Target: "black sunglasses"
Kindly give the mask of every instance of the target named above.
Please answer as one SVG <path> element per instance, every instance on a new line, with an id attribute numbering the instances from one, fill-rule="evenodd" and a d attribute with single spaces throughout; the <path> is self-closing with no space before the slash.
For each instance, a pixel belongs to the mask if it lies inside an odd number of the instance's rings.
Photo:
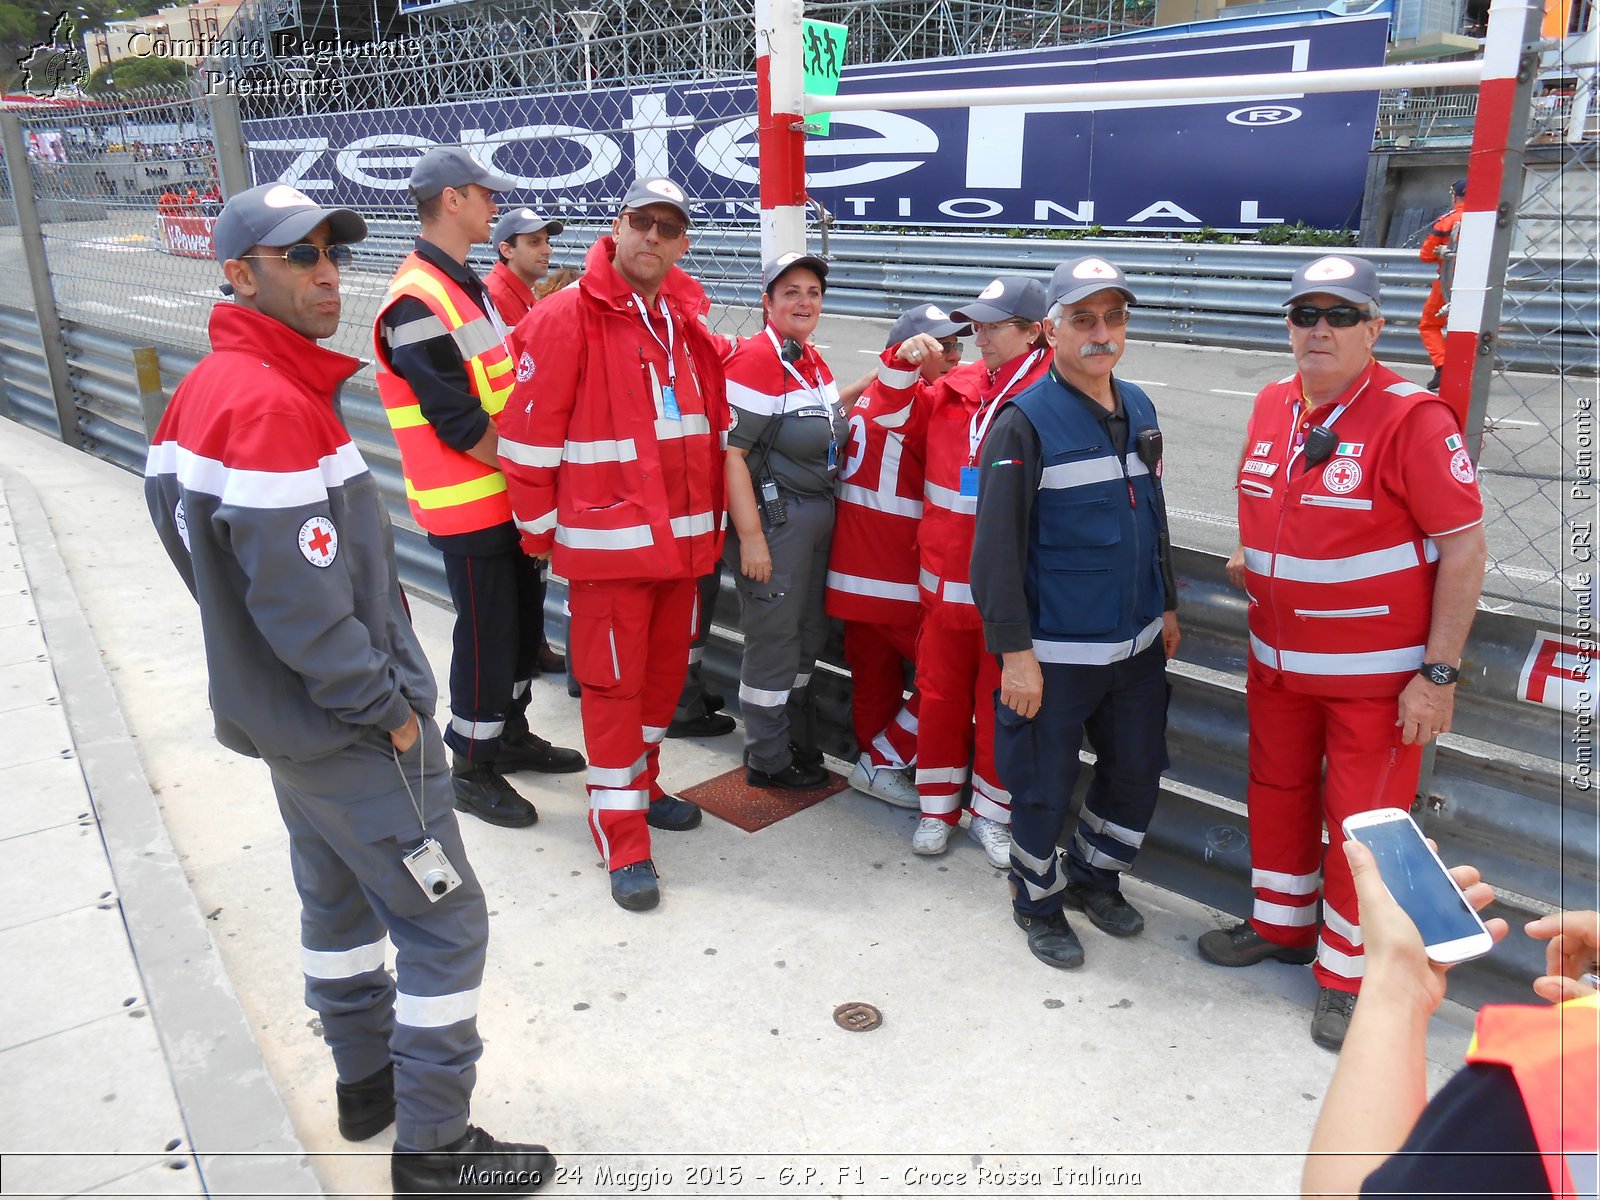
<path id="1" fill-rule="evenodd" d="M 350 245 L 340 244 L 323 247 L 310 243 L 301 243 L 285 248 L 282 254 L 260 254 L 239 256 L 245 259 L 284 259 L 290 266 L 303 270 L 315 269 L 324 253 L 335 268 L 342 269 L 350 265 L 354 257 L 354 250 Z"/>
<path id="2" fill-rule="evenodd" d="M 1321 308 L 1310 305 L 1299 305 L 1290 309 L 1287 314 L 1288 322 L 1297 327 L 1307 329 L 1314 328 L 1324 317 L 1332 328 L 1347 329 L 1372 318 L 1360 308 L 1352 305 L 1341 305 L 1328 308 Z"/>
<path id="3" fill-rule="evenodd" d="M 627 211 L 622 214 L 634 230 L 645 235 L 654 227 L 658 229 L 661 237 L 667 241 L 676 240 L 684 235 L 688 227 L 685 223 L 673 221 L 635 211 Z"/>

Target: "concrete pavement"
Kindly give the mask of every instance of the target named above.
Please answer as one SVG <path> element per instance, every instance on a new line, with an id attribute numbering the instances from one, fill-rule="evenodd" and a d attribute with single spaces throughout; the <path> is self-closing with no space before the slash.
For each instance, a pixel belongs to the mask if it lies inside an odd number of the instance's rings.
<path id="1" fill-rule="evenodd" d="M 1115 942 L 1082 923 L 1089 965 L 1067 974 L 1036 963 L 1008 916 L 1004 879 L 964 835 L 943 859 L 914 859 L 908 844 L 915 817 L 849 791 L 751 836 L 712 818 L 691 834 L 656 834 L 664 904 L 648 915 L 617 909 L 585 827 L 582 776 L 515 778 L 541 809 L 538 826 L 509 832 L 463 818 L 465 841 L 490 899 L 492 941 L 479 1021 L 486 1041 L 473 1118 L 499 1136 L 547 1141 L 564 1163 L 554 1194 L 949 1196 L 1290 1194 L 1335 1059 L 1309 1042 L 1310 973 L 1276 964 L 1230 973 L 1200 963 L 1192 942 L 1223 916 L 1135 879 L 1125 889 L 1150 923 L 1142 938 Z M 7 867 L 22 879 L 0 921 L 0 956 L 13 970 L 0 1029 L 3 1194 L 387 1195 L 387 1133 L 357 1148 L 334 1128 L 333 1067 L 302 998 L 296 900 L 266 771 L 213 741 L 195 607 L 149 529 L 139 478 L 0 421 L 0 796 Z M 683 789 L 737 765 L 738 738 L 667 743 L 663 783 Z M 555 680 L 535 683 L 533 727 L 560 744 L 581 745 L 576 708 Z M 1467 1041 L 1467 1014 L 1448 1005 L 1432 1038 L 1434 1084 L 1452 1072 Z M 449 613 L 418 602 L 413 615 L 437 672 L 448 664 Z M 879 1006 L 885 1023 L 873 1033 L 846 1033 L 832 1022 L 834 1007 L 855 1000 Z"/>

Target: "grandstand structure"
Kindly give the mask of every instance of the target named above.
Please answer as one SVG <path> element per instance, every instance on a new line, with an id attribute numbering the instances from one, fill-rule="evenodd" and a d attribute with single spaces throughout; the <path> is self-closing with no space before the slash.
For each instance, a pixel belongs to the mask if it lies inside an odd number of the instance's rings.
<path id="1" fill-rule="evenodd" d="M 269 84 L 275 79 L 297 80 L 325 110 L 375 108 L 692 78 L 712 79 L 749 74 L 754 67 L 752 0 L 378 0 L 367 6 L 334 0 L 250 0 L 235 20 L 231 43 L 204 65 L 208 74 Z M 849 26 L 848 62 L 889 62 L 1042 47 L 1079 42 L 1154 24 L 1156 0 L 826 0 L 807 5 L 807 17 Z M 266 85 L 254 102 L 245 94 L 245 115 L 272 115 L 285 109 Z"/>

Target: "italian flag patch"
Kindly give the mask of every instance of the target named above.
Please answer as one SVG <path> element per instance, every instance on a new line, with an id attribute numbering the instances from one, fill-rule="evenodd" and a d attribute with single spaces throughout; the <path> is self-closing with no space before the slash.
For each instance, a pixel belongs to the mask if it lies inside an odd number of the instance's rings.
<path id="1" fill-rule="evenodd" d="M 1361 457 L 1364 447 L 1364 443 L 1358 443 L 1340 442 L 1335 452 L 1336 456 L 1357 458 Z"/>
<path id="2" fill-rule="evenodd" d="M 1445 443 L 1447 450 L 1454 451 L 1461 449 L 1463 445 L 1463 438 L 1458 434 L 1452 434 L 1445 439 Z"/>

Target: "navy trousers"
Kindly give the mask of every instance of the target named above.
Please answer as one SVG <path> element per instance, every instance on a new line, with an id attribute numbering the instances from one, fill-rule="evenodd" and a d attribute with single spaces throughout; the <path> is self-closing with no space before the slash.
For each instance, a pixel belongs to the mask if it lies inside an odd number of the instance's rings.
<path id="1" fill-rule="evenodd" d="M 1169 765 L 1164 741 L 1169 694 L 1160 640 L 1132 658 L 1108 665 L 1041 664 L 1044 683 L 1041 709 L 1032 720 L 1024 720 L 996 699 L 996 764 L 1002 785 L 1011 793 L 1011 879 L 1015 888 L 1014 908 L 1025 915 L 1045 916 L 1062 910 L 1061 890 L 1067 880 L 1086 889 L 1115 890 L 1142 843 L 1158 797 L 1160 773 Z M 1097 757 L 1094 775 L 1067 848 L 1064 874 L 1058 862 L 1058 846 L 1080 769 L 1079 752 L 1085 735 Z"/>

